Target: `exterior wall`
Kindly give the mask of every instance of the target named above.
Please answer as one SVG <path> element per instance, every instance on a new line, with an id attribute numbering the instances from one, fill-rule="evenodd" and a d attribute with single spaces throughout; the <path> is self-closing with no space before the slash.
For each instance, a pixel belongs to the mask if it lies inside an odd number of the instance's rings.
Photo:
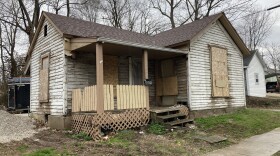
<path id="1" fill-rule="evenodd" d="M 31 112 L 36 113 L 44 114 L 61 115 L 65 114 L 64 99 L 64 92 L 65 86 L 63 85 L 64 81 L 64 54 L 63 39 L 55 28 L 46 20 L 43 25 L 48 24 L 48 33 L 46 37 L 44 37 L 43 28 L 40 32 L 38 38 L 31 56 L 31 65 L 30 72 L 31 76 L 30 101 L 30 108 Z M 41 67 L 41 55 L 47 52 L 50 52 L 49 69 L 49 103 L 39 103 L 39 71 Z"/>
<path id="2" fill-rule="evenodd" d="M 226 31 L 220 23 L 216 22 L 205 32 L 198 39 L 191 42 L 188 62 L 189 68 L 189 101 L 191 110 L 198 110 L 218 108 L 235 107 L 241 107 L 246 105 L 245 96 L 244 78 L 243 65 L 243 57 L 240 51 L 229 36 Z M 208 46 L 210 44 L 215 45 L 227 48 L 228 52 L 228 66 L 230 97 L 228 98 L 212 98 L 211 77 L 211 73 L 210 54 Z"/>
<path id="3" fill-rule="evenodd" d="M 93 53 L 86 53 L 82 52 L 81 54 L 77 54 L 75 60 L 70 57 L 65 57 L 66 63 L 66 76 L 67 96 L 67 108 L 71 110 L 72 102 L 72 91 L 73 89 L 84 88 L 84 87 L 96 84 L 96 73 L 95 54 Z"/>
<path id="4" fill-rule="evenodd" d="M 96 71 L 95 54 L 93 53 L 88 53 L 82 52 L 77 54 L 75 60 L 70 57 L 65 57 L 66 63 L 66 77 L 67 97 L 66 95 L 67 103 L 67 108 L 71 110 L 72 104 L 72 91 L 73 89 L 84 88 L 84 87 L 96 84 Z M 129 67 L 128 58 L 126 57 L 120 56 L 118 59 L 119 64 L 118 71 L 118 84 L 125 85 L 129 85 Z M 153 82 L 153 86 L 149 87 L 149 90 L 150 102 L 154 102 L 155 100 L 155 88 L 154 61 L 149 61 L 149 78 L 151 78 Z"/>
<path id="5" fill-rule="evenodd" d="M 187 92 L 187 59 L 184 55 L 183 57 L 179 57 L 175 59 L 175 66 L 177 78 L 178 84 L 178 91 L 177 102 L 182 102 L 186 103 L 188 99 Z"/>
<path id="6" fill-rule="evenodd" d="M 247 90 L 247 94 L 248 96 L 265 97 L 266 95 L 266 89 L 265 76 L 264 69 L 261 63 L 256 55 L 254 55 L 247 69 L 246 70 L 246 78 Z M 256 83 L 255 80 L 255 74 L 258 74 L 259 82 L 260 83 Z"/>

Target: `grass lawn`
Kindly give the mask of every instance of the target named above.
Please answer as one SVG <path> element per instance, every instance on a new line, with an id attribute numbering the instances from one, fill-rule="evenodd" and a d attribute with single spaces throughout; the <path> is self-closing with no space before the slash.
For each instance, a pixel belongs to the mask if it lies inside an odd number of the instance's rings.
<path id="1" fill-rule="evenodd" d="M 172 132 L 165 129 L 161 124 L 152 124 L 146 127 L 143 134 L 139 134 L 139 131 L 135 130 L 126 130 L 118 132 L 107 140 L 93 141 L 83 134 L 65 134 L 65 132 L 48 130 L 40 132 L 32 138 L 6 144 L 0 144 L 0 155 L 23 155 L 27 156 L 64 155 L 170 155 L 174 156 L 179 155 L 199 155 L 237 143 L 241 140 L 251 136 L 267 132 L 275 128 L 280 127 L 280 112 L 274 112 L 266 110 L 250 109 L 245 109 L 234 113 L 204 118 L 195 119 L 196 129 L 184 128 L 177 129 Z M 229 140 L 222 142 L 213 144 L 197 139 L 197 135 L 214 135 L 214 134 L 227 137 Z M 275 156 L 279 155 L 278 152 Z"/>
<path id="2" fill-rule="evenodd" d="M 227 114 L 218 116 L 214 116 L 206 118 L 200 118 L 195 120 L 200 130 L 202 130 L 209 133 L 216 134 L 224 134 L 233 138 L 240 139 L 267 132 L 275 128 L 280 127 L 280 112 L 275 112 L 267 110 L 251 109 L 245 109 L 231 114 Z"/>

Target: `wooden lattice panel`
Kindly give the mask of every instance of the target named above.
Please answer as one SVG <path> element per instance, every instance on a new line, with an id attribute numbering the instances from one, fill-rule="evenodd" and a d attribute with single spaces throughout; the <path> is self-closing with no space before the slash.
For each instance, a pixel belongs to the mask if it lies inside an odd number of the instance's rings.
<path id="1" fill-rule="evenodd" d="M 81 127 L 81 131 L 87 134 L 88 136 L 91 132 L 92 126 L 92 116 L 90 115 L 85 115 L 83 123 Z"/>
<path id="2" fill-rule="evenodd" d="M 189 109 L 185 106 L 181 106 L 180 110 L 179 111 L 180 114 L 183 114 L 187 116 L 189 115 Z"/>
<path id="3" fill-rule="evenodd" d="M 82 127 L 85 117 L 85 115 L 72 115 L 72 128 L 74 132 L 79 133 Z"/>
<path id="4" fill-rule="evenodd" d="M 112 114 L 112 112 L 107 112 L 99 114 L 89 115 L 73 115 L 73 130 L 78 133 L 83 132 L 87 134 L 92 137 L 96 140 L 101 138 L 101 129 L 106 130 L 116 131 L 133 128 L 144 126 L 148 124 L 150 115 L 148 110 L 143 108 L 141 109 L 130 109 L 118 114 Z"/>

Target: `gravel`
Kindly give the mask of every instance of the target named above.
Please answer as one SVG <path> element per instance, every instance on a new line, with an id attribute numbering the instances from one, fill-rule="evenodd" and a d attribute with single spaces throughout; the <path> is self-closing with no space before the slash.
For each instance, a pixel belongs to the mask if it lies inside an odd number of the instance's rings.
<path id="1" fill-rule="evenodd" d="M 14 115 L 2 110 L 0 110 L 0 143 L 6 143 L 15 140 L 15 141 L 19 141 L 25 138 L 31 137 L 32 136 L 36 133 L 35 126 L 32 122 L 31 118 L 24 116 L 18 116 Z"/>

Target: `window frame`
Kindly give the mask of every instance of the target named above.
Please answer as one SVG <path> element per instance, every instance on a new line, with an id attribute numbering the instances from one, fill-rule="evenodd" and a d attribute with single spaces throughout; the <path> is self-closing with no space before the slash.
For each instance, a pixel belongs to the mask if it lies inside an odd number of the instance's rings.
<path id="1" fill-rule="evenodd" d="M 259 85 L 259 81 L 260 81 L 259 77 L 259 73 L 254 73 L 255 85 Z"/>
<path id="2" fill-rule="evenodd" d="M 228 49 L 222 46 L 218 45 L 210 45 L 209 43 L 208 48 L 209 48 L 210 64 L 210 71 L 211 87 L 211 97 L 216 98 L 229 98 L 230 96 L 230 85 L 229 78 L 228 61 Z M 223 88 L 227 89 L 227 94 L 225 95 L 214 95 L 216 94 L 215 90 L 215 86 L 217 89 L 217 85 L 216 82 L 214 83 L 215 80 L 212 79 L 214 79 L 213 70 L 214 70 L 213 67 L 213 49 L 211 48 L 216 48 L 225 50 L 226 52 L 226 58 L 227 56 L 226 65 L 226 73 L 228 74 L 224 76 L 227 78 L 226 81 L 227 82 L 226 87 Z"/>
<path id="3" fill-rule="evenodd" d="M 44 26 L 44 34 L 43 34 L 45 38 L 48 34 L 48 25 L 46 23 Z"/>
<path id="4" fill-rule="evenodd" d="M 50 60 L 50 50 L 46 52 L 42 54 L 41 53 L 40 59 L 40 63 L 39 78 L 39 89 L 40 87 L 39 94 L 39 102 L 41 103 L 45 103 L 49 102 L 49 76 Z M 44 83 L 47 83 L 47 90 L 46 88 L 47 92 L 46 90 L 47 94 L 47 98 L 46 99 L 42 99 L 42 94 L 41 96 L 42 90 L 41 86 L 42 84 L 41 80 L 42 81 L 41 75 L 43 71 L 44 72 L 47 73 L 47 82 Z M 46 59 L 47 59 L 48 63 L 48 64 L 47 68 L 43 68 L 43 60 Z"/>

